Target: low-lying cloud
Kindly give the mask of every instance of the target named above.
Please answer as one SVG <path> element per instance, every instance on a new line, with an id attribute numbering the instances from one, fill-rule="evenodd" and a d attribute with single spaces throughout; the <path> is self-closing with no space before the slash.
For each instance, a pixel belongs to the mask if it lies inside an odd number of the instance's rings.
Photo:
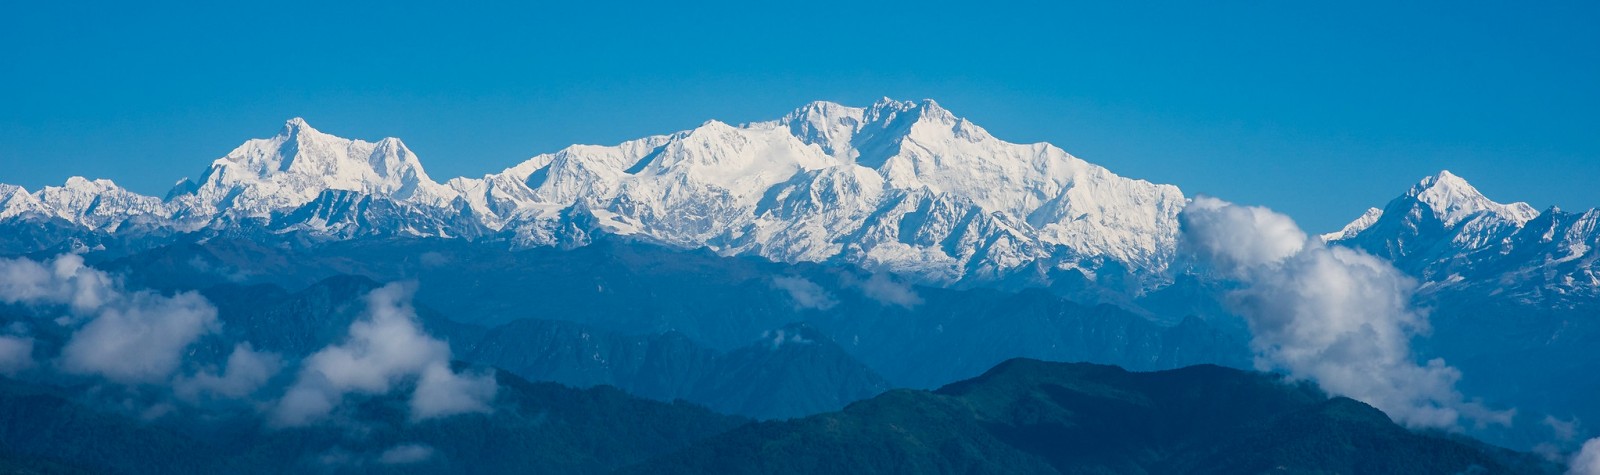
<path id="1" fill-rule="evenodd" d="M 1512 411 L 1491 411 L 1476 401 L 1468 401 L 1454 388 L 1462 374 L 1439 358 L 1418 365 L 1409 347 L 1412 337 L 1428 332 L 1427 316 L 1410 305 L 1417 283 L 1383 260 L 1357 250 L 1325 245 L 1321 240 L 1307 235 L 1288 217 L 1265 208 L 1241 206 L 1208 197 L 1197 197 L 1181 215 L 1183 250 L 1222 275 L 1242 285 L 1228 296 L 1228 306 L 1248 320 L 1257 369 L 1286 371 L 1291 378 L 1315 381 L 1327 391 L 1369 403 L 1411 427 L 1457 427 L 1462 418 L 1481 423 L 1510 424 Z"/>
<path id="2" fill-rule="evenodd" d="M 204 334 L 218 329 L 216 310 L 207 300 L 192 291 L 168 297 L 148 292 L 138 292 L 124 298 L 118 298 L 99 310 L 94 318 L 74 332 L 62 351 L 60 364 L 62 369 L 70 373 L 99 375 L 115 382 L 128 384 L 164 382 L 179 368 L 186 348 Z"/>
<path id="3" fill-rule="evenodd" d="M 249 342 L 236 344 L 223 368 L 219 371 L 211 368 L 201 370 L 192 376 L 181 376 L 174 383 L 174 393 L 184 400 L 195 402 L 207 397 L 219 399 L 238 399 L 248 397 L 266 384 L 270 378 L 278 373 L 282 365 L 282 358 L 275 353 L 255 351 Z"/>
<path id="4" fill-rule="evenodd" d="M 1569 475 L 1600 475 L 1600 438 L 1594 438 L 1585 442 L 1580 450 L 1569 462 Z"/>
<path id="5" fill-rule="evenodd" d="M 435 448 L 427 445 L 413 443 L 399 445 L 386 450 L 379 455 L 377 459 L 378 463 L 386 465 L 399 465 L 410 464 L 424 461 L 433 457 L 435 453 Z"/>
<path id="6" fill-rule="evenodd" d="M 0 259 L 0 300 L 9 303 L 63 305 L 69 305 L 75 314 L 88 314 L 106 305 L 119 294 L 114 281 L 108 274 L 85 266 L 81 256 L 66 254 L 47 262 L 40 262 L 25 258 L 9 259 Z"/>
<path id="7" fill-rule="evenodd" d="M 777 288 L 785 291 L 800 309 L 807 309 L 828 310 L 839 304 L 833 295 L 819 285 L 805 278 L 796 276 L 780 276 L 773 278 L 773 285 Z"/>
<path id="8" fill-rule="evenodd" d="M 248 342 L 237 342 L 222 365 L 208 365 L 186 359 L 198 340 L 222 333 L 216 307 L 197 292 L 182 292 L 170 296 L 147 290 L 130 291 L 108 273 L 85 266 L 80 255 L 64 255 L 44 262 L 24 258 L 0 260 L 0 302 L 38 307 L 35 319 L 15 322 L 0 332 L 0 374 L 13 375 L 39 367 L 38 378 L 92 377 L 130 387 L 170 389 L 171 398 L 196 405 L 211 401 L 255 401 L 285 365 L 282 355 L 258 350 Z M 409 402 L 413 421 L 469 412 L 486 412 L 498 388 L 492 375 L 462 374 L 451 370 L 449 346 L 423 332 L 411 304 L 412 286 L 392 284 L 368 293 L 366 315 L 350 325 L 345 341 L 324 347 L 300 362 L 300 370 L 281 397 L 275 392 L 261 397 L 277 402 L 267 406 L 274 423 L 284 427 L 313 423 L 337 409 L 345 397 L 352 394 L 381 395 L 401 386 L 412 389 Z M 66 335 L 58 354 L 34 356 L 39 346 L 29 329 L 55 327 L 53 333 Z M 145 412 L 157 417 L 173 407 L 163 401 Z"/>
<path id="9" fill-rule="evenodd" d="M 371 292 L 367 298 L 368 310 L 364 316 L 350 325 L 345 342 L 328 346 L 313 354 L 304 361 L 297 379 L 278 404 L 274 414 L 274 422 L 283 426 L 305 425 L 323 418 L 333 412 L 348 394 L 387 394 L 394 386 L 407 381 L 417 381 L 411 400 L 412 419 L 423 419 L 467 412 L 487 412 L 497 387 L 491 375 L 459 375 L 449 370 L 450 350 L 445 342 L 432 338 L 421 329 L 411 302 L 412 286 L 391 284 Z"/>
<path id="10" fill-rule="evenodd" d="M 29 259 L 0 259 L 0 299 L 8 303 L 65 307 L 67 313 L 50 323 L 70 328 L 76 327 L 62 349 L 56 365 L 65 373 L 98 376 L 122 384 L 164 384 L 181 367 L 185 349 L 204 335 L 218 330 L 216 308 L 196 292 L 185 292 L 167 296 L 150 291 L 129 292 L 109 274 L 86 266 L 80 256 L 68 254 L 43 263 Z M 13 341 L 10 345 L 15 352 L 23 343 Z"/>
<path id="11" fill-rule="evenodd" d="M 34 341 L 31 337 L 7 335 L 0 335 L 0 375 L 13 375 L 33 367 L 34 363 L 32 356 Z"/>
<path id="12" fill-rule="evenodd" d="M 896 279 L 889 274 L 875 273 L 864 281 L 855 281 L 851 279 L 851 283 L 857 287 L 867 297 L 887 305 L 896 305 L 907 309 L 911 309 L 925 302 L 910 284 Z"/>

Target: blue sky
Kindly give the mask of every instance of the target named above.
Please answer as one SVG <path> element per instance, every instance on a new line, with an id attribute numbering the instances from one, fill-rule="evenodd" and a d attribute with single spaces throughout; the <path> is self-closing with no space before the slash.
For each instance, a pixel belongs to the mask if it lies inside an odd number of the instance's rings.
<path id="1" fill-rule="evenodd" d="M 1600 9 L 1595 2 L 1426 3 L 1203 2 L 1206 6 L 1154 3 L 1123 6 L 990 2 L 858 5 L 854 2 L 713 3 L 694 6 L 591 2 L 558 6 L 451 6 L 390 3 L 136 4 L 8 1 L 0 14 L 0 181 L 34 189 L 76 175 L 110 178 L 137 191 L 158 195 L 248 138 L 270 136 L 290 117 L 301 116 L 323 131 L 354 138 L 400 137 L 419 154 L 435 179 L 495 172 L 532 155 L 575 143 L 607 143 L 688 128 L 712 118 L 732 122 L 772 119 L 813 99 L 864 105 L 880 97 L 931 98 L 1010 142 L 1049 141 L 1118 173 L 1285 211 L 1313 229 L 1333 229 L 1371 205 L 1380 205 L 1425 175 L 1448 167 L 1499 200 L 1577 208 L 1600 207 Z"/>

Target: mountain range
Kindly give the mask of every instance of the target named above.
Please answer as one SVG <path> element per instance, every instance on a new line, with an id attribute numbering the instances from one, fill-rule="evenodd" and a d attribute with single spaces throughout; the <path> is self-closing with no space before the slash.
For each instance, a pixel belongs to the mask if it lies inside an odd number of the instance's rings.
<path id="1" fill-rule="evenodd" d="M 34 191 L 0 184 L 0 256 L 44 260 L 71 253 L 122 283 L 168 296 L 194 292 L 216 306 L 219 329 L 186 349 L 197 364 L 223 365 L 241 342 L 297 362 L 338 341 L 362 316 L 367 296 L 388 282 L 412 282 L 419 322 L 462 364 L 498 369 L 502 383 L 520 378 L 586 388 L 610 386 L 656 402 L 686 401 L 719 413 L 710 431 L 672 435 L 670 447 L 611 462 L 584 461 L 583 470 L 722 471 L 704 451 L 738 453 L 750 467 L 808 452 L 785 443 L 846 444 L 834 428 L 902 423 L 901 404 L 950 416 L 928 430 L 958 430 L 935 454 L 941 470 L 995 464 L 1031 472 L 1164 471 L 1328 460 L 1302 442 L 1273 440 L 1262 430 L 1330 429 L 1370 457 L 1393 456 L 1360 448 L 1382 443 L 1431 450 L 1426 466 L 1524 471 L 1521 462 L 1478 449 L 1462 437 L 1404 432 L 1371 407 L 1307 390 L 1276 398 L 1279 410 L 1208 428 L 1233 438 L 1206 441 L 1153 438 L 1073 415 L 1078 411 L 1175 411 L 1140 390 L 1122 390 L 1112 403 L 1057 388 L 1059 378 L 1112 378 L 1095 384 L 1147 384 L 1111 370 L 1043 367 L 1016 358 L 1113 364 L 1133 371 L 1163 371 L 1203 364 L 1252 368 L 1251 328 L 1231 312 L 1233 283 L 1184 257 L 1179 215 L 1191 201 L 1177 187 L 1121 177 L 1048 144 L 1010 144 L 933 103 L 881 100 L 865 108 L 813 102 L 775 120 L 735 125 L 709 121 L 694 129 L 606 146 L 578 145 L 534 157 L 493 174 L 436 181 L 400 139 L 340 139 L 292 118 L 272 137 L 247 141 L 158 198 L 131 192 L 108 180 L 77 177 Z M 1600 210 L 1572 212 L 1496 202 L 1444 170 L 1320 240 L 1384 258 L 1420 284 L 1411 304 L 1430 316 L 1414 346 L 1418 360 L 1441 358 L 1461 371 L 1461 391 L 1535 420 L 1508 431 L 1472 432 L 1497 444 L 1532 450 L 1555 433 L 1590 437 L 1585 421 L 1600 421 L 1600 354 L 1591 350 L 1600 337 Z M 69 324 L 48 322 L 49 309 L 0 304 L 5 339 L 26 337 L 37 354 L 67 345 Z M 1114 432 L 1139 449 L 1097 462 L 1063 461 L 1036 440 L 1090 440 Z M 100 403 L 71 398 L 70 378 L 65 389 L 7 389 L 59 411 Z M 977 401 L 956 382 L 976 377 L 1023 392 Z M 841 460 L 926 449 L 921 434 L 860 453 L 841 451 Z M 0 445 L 0 458 L 52 468 L 64 460 Z M 1176 380 L 1257 378 L 1208 367 L 1165 374 Z M 1220 458 L 1224 447 L 1268 450 L 1289 459 Z M 745 417 L 766 421 L 718 436 Z M 541 424 L 537 413 L 514 423 Z"/>
<path id="2" fill-rule="evenodd" d="M 31 193 L 16 187 L 0 188 L 0 220 L 36 229 L 8 240 L 5 250 L 141 247 L 177 236 L 282 235 L 313 242 L 371 236 L 443 237 L 502 241 L 513 248 L 583 245 L 597 233 L 624 235 L 677 247 L 711 249 L 723 255 L 753 255 L 781 262 L 842 261 L 872 269 L 915 275 L 930 282 L 990 281 L 1013 275 L 1064 269 L 1132 275 L 1140 282 L 1157 277 L 1170 264 L 1175 246 L 1176 216 L 1186 201 L 1176 187 L 1123 178 L 1047 144 L 1009 144 L 931 101 L 902 102 L 885 99 L 863 109 L 817 101 L 775 120 L 734 126 L 712 120 L 692 130 L 605 146 L 575 145 L 554 153 L 538 155 L 496 174 L 437 183 L 424 170 L 420 159 L 396 138 L 373 142 L 341 138 L 318 131 L 301 119 L 290 119 L 274 137 L 251 140 L 211 163 L 197 178 L 180 180 L 164 199 L 138 195 L 105 180 L 74 179 Z"/>
<path id="3" fill-rule="evenodd" d="M 1048 144 L 1008 143 L 930 101 L 907 102 L 885 99 L 863 108 L 816 101 L 771 121 L 734 125 L 711 121 L 690 130 L 607 146 L 577 145 L 528 159 L 495 174 L 437 182 L 426 173 L 420 159 L 396 138 L 367 142 L 325 134 L 296 117 L 270 138 L 249 140 L 159 198 L 129 192 L 109 180 L 77 178 L 35 191 L 0 184 L 0 247 L 6 254 L 97 249 L 127 252 L 173 242 L 224 236 L 260 238 L 307 244 L 371 237 L 437 237 L 501 243 L 510 249 L 583 246 L 604 233 L 685 249 L 705 248 L 722 255 L 751 255 L 778 262 L 836 262 L 905 275 L 932 284 L 1021 287 L 1087 279 L 1098 288 L 1139 294 L 1173 282 L 1178 216 L 1188 200 L 1177 187 L 1121 177 Z M 1575 213 L 1493 202 L 1457 176 L 1444 171 L 1324 238 L 1390 259 L 1434 286 L 1518 284 L 1510 293 L 1528 299 L 1594 298 L 1600 288 L 1596 249 L 1600 249 L 1600 210 Z"/>

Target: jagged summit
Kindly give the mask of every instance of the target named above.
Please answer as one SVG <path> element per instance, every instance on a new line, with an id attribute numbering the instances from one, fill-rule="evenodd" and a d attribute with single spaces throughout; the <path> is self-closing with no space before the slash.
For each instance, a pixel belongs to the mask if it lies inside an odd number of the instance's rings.
<path id="1" fill-rule="evenodd" d="M 1324 241 L 1334 241 L 1352 238 L 1373 225 L 1383 216 L 1383 210 L 1375 207 L 1371 207 L 1360 217 L 1345 226 L 1337 232 L 1324 234 L 1321 236 Z"/>
<path id="2" fill-rule="evenodd" d="M 277 233 L 302 233 L 341 239 L 370 234 L 488 237 L 518 246 L 583 245 L 595 233 L 623 234 L 674 246 L 709 249 L 727 255 L 750 254 L 784 262 L 842 260 L 871 268 L 919 275 L 936 282 L 999 278 L 1024 269 L 1080 270 L 1092 278 L 1108 263 L 1120 271 L 1158 277 L 1176 249 L 1176 217 L 1187 201 L 1176 187 L 1120 177 L 1049 144 L 1015 144 L 1003 141 L 931 100 L 901 101 L 885 98 L 863 108 L 819 101 L 806 104 L 774 120 L 734 125 L 712 119 L 693 129 L 606 146 L 578 145 L 536 156 L 494 174 L 439 183 L 427 174 L 417 156 L 398 139 L 352 140 L 318 131 L 301 118 L 292 118 L 272 137 L 250 140 L 209 164 L 196 179 L 179 181 L 164 200 L 147 197 L 128 209 L 93 207 L 106 224 L 132 213 L 172 217 L 160 225 L 177 232 L 223 232 L 246 224 Z M 42 199 L 58 215 L 80 223 L 90 199 L 61 205 Z M 83 195 L 111 193 L 111 184 Z"/>
<path id="3" fill-rule="evenodd" d="M 1407 192 L 1407 196 L 1427 205 L 1446 226 L 1453 226 L 1476 214 L 1487 212 L 1520 225 L 1538 215 L 1538 211 L 1525 203 L 1502 204 L 1490 200 L 1464 179 L 1444 169 L 1436 175 L 1425 178 Z"/>
<path id="4" fill-rule="evenodd" d="M 303 117 L 294 117 L 287 120 L 278 134 L 280 136 L 292 136 L 302 132 L 321 133 L 307 123 Z"/>
<path id="5" fill-rule="evenodd" d="M 1421 180 L 1400 196 L 1391 201 L 1381 210 L 1369 211 L 1337 232 L 1323 235 L 1328 241 L 1348 241 L 1377 254 L 1398 260 L 1448 252 L 1452 249 L 1480 249 L 1491 244 L 1505 233 L 1513 231 L 1539 215 L 1538 211 L 1525 203 L 1502 204 L 1489 199 L 1464 179 L 1446 170 Z"/>
<path id="6" fill-rule="evenodd" d="M 1401 268 L 1437 287 L 1486 283 L 1496 292 L 1508 292 L 1528 298 L 1559 298 L 1600 294 L 1600 260 L 1595 253 L 1600 247 L 1600 228 L 1594 225 L 1598 210 L 1570 214 L 1553 206 L 1541 212 L 1522 202 L 1503 204 L 1489 199 L 1464 179 L 1446 170 L 1424 179 L 1377 211 L 1370 211 L 1338 232 L 1324 235 L 1324 239 L 1367 251 L 1395 262 Z"/>
<path id="7" fill-rule="evenodd" d="M 79 229 L 58 234 L 68 240 L 145 239 L 157 242 L 178 234 L 268 236 L 287 233 L 309 242 L 376 236 L 420 236 L 491 240 L 515 247 L 587 245 L 597 234 L 614 234 L 681 248 L 703 248 L 725 255 L 751 255 L 782 262 L 839 262 L 917 276 L 929 283 L 1048 281 L 1064 271 L 1136 290 L 1161 284 L 1176 255 L 1177 215 L 1188 202 L 1179 188 L 1122 177 L 1046 143 L 1010 144 L 931 100 L 901 101 L 886 98 L 861 108 L 822 100 L 805 104 L 771 121 L 733 124 L 712 120 L 692 129 L 609 145 L 577 145 L 531 157 L 498 173 L 437 183 L 426 173 L 420 160 L 400 139 L 353 140 L 318 131 L 302 118 L 290 118 L 274 136 L 249 140 L 211 163 L 196 178 L 180 180 L 164 199 L 130 193 L 110 181 L 78 178 L 33 192 L 14 187 L 0 188 L 0 226 L 64 222 Z M 1323 239 L 1380 254 L 1425 278 L 1449 276 L 1450 265 L 1423 272 L 1434 262 L 1471 262 L 1461 256 L 1503 251 L 1512 242 L 1563 242 L 1566 247 L 1548 251 L 1551 262 L 1590 263 L 1577 257 L 1600 247 L 1590 235 L 1592 213 L 1551 220 L 1563 230 L 1532 236 L 1518 235 L 1539 212 L 1523 203 L 1500 204 L 1486 197 L 1461 177 L 1444 170 Z M 62 245 L 29 240 L 27 246 Z"/>
<path id="8" fill-rule="evenodd" d="M 323 133 L 310 126 L 304 119 L 298 117 L 288 120 L 278 134 L 270 138 L 249 140 L 223 157 L 213 161 L 197 180 L 180 182 L 168 196 L 168 200 L 187 210 L 191 220 L 198 222 L 220 216 L 263 218 L 309 203 L 327 190 L 352 191 L 400 201 L 445 205 L 456 197 L 454 191 L 435 182 L 425 172 L 419 159 L 399 139 L 387 138 L 374 142 L 347 139 Z"/>

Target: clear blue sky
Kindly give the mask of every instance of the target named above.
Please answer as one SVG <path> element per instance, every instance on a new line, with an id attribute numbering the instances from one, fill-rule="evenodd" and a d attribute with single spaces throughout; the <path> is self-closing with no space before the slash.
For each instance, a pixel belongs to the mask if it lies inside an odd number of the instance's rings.
<path id="1" fill-rule="evenodd" d="M 685 129 L 712 118 L 730 122 L 772 119 L 812 99 L 863 105 L 883 96 L 905 99 L 932 98 L 1011 142 L 1049 141 L 1115 172 L 1288 212 L 1313 229 L 1333 229 L 1371 205 L 1380 205 L 1423 176 L 1448 167 L 1499 200 L 1577 208 L 1600 207 L 1600 14 L 1596 2 L 1415 3 L 1407 2 L 1198 2 L 1207 6 L 1145 3 L 1135 7 L 995 2 L 859 5 L 854 2 L 757 2 L 679 6 L 597 2 L 511 7 L 273 2 L 254 6 L 24 1 L 0 5 L 0 181 L 34 189 L 76 175 L 110 178 L 136 191 L 158 195 L 248 138 L 271 136 L 286 118 L 302 116 L 319 129 L 352 138 L 401 137 L 420 155 L 435 179 L 488 173 L 571 143 L 602 143 Z"/>

